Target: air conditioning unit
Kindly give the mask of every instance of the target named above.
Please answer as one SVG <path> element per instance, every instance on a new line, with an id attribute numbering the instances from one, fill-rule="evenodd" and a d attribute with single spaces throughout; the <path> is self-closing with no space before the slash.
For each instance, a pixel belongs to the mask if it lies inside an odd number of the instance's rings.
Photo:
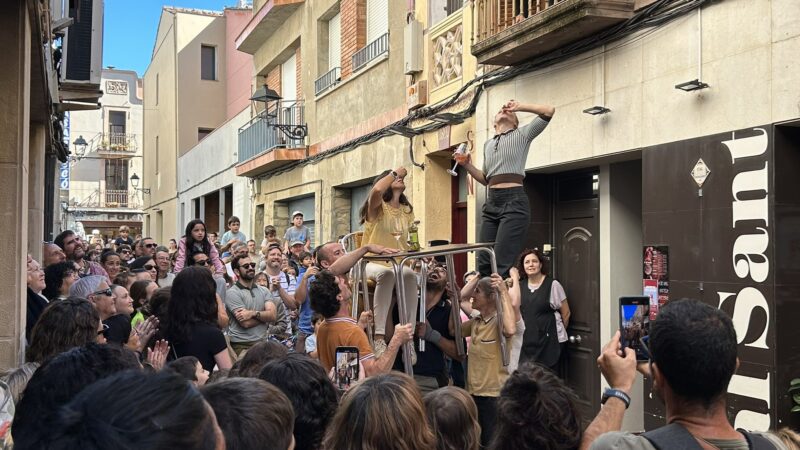
<path id="1" fill-rule="evenodd" d="M 418 20 L 413 20 L 404 27 L 404 73 L 409 75 L 423 71 L 423 26 Z"/>
<path id="2" fill-rule="evenodd" d="M 74 0 L 69 10 L 69 16 L 75 21 L 66 29 L 63 48 L 63 58 L 61 74 L 62 82 L 70 84 L 94 84 L 99 86 L 101 82 L 104 4 L 102 0 Z"/>

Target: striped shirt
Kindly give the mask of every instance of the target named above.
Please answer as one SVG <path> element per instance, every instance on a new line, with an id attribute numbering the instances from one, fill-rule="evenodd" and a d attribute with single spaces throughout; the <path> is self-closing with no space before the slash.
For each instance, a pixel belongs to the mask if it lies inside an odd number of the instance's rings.
<path id="1" fill-rule="evenodd" d="M 537 116 L 533 121 L 525 125 L 495 136 L 484 143 L 484 157 L 483 172 L 487 181 L 494 176 L 502 174 L 514 174 L 524 176 L 527 156 L 531 143 L 549 124 L 549 118 Z"/>

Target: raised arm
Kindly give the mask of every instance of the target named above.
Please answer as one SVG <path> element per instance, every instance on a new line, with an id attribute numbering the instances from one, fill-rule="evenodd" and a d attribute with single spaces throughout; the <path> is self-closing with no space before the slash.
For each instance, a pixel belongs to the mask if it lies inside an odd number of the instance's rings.
<path id="1" fill-rule="evenodd" d="M 508 338 L 512 337 L 516 332 L 516 322 L 509 292 L 505 282 L 499 274 L 492 274 L 492 284 L 499 294 L 503 310 L 502 309 L 503 329 L 503 335 Z"/>
<path id="2" fill-rule="evenodd" d="M 513 112 L 523 112 L 536 114 L 547 119 L 552 118 L 555 112 L 555 106 L 531 103 L 521 103 L 515 100 L 511 100 L 505 104 L 503 108 Z"/>
<path id="3" fill-rule="evenodd" d="M 397 253 L 399 250 L 384 247 L 376 244 L 368 244 L 342 256 L 329 266 L 328 271 L 335 275 L 339 275 L 347 273 L 358 261 L 368 253 L 379 254 L 388 254 Z"/>
<path id="4" fill-rule="evenodd" d="M 367 202 L 367 221 L 374 221 L 379 216 L 382 206 L 383 199 L 382 198 L 383 193 L 390 187 L 395 178 L 394 174 L 390 172 L 382 178 L 371 188 Z M 394 170 L 398 177 L 402 178 L 406 176 L 407 172 L 405 168 L 401 166 Z"/>

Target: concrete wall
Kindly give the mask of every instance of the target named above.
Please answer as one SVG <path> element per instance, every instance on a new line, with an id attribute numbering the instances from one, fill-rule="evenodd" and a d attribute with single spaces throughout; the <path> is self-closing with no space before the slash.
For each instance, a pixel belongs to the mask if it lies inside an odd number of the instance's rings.
<path id="1" fill-rule="evenodd" d="M 556 117 L 546 131 L 538 137 L 529 156 L 528 169 L 536 169 L 724 131 L 800 117 L 800 92 L 796 88 L 800 83 L 800 10 L 792 0 L 731 0 L 705 6 L 702 11 L 702 78 L 712 87 L 692 94 L 674 89 L 675 84 L 698 78 L 698 12 L 686 15 L 644 36 L 632 36 L 602 51 L 581 55 L 558 66 L 527 74 L 492 88 L 482 98 L 477 111 L 476 142 L 484 142 L 491 134 L 491 119 L 502 103 L 509 99 L 554 104 L 557 108 Z M 602 116 L 590 116 L 581 112 L 585 108 L 604 103 L 612 112 Z M 522 115 L 521 123 L 529 122 L 530 115 Z"/>
<path id="2" fill-rule="evenodd" d="M 238 163 L 237 154 L 238 129 L 250 119 L 248 106 L 208 136 L 196 146 L 179 158 L 179 205 L 183 203 L 185 210 L 184 220 L 179 220 L 182 226 L 194 218 L 191 213 L 191 202 L 196 198 L 215 192 L 229 185 L 233 185 L 233 198 L 232 213 L 240 218 L 242 231 L 249 237 L 254 236 L 251 224 L 251 199 L 249 183 L 246 178 L 236 176 L 234 166 Z M 225 229 L 224 209 L 220 215 L 221 228 L 219 223 L 208 224 L 209 229 Z M 254 234 L 261 236 L 261 230 Z M 213 165 L 208 163 L 214 161 Z"/>
<path id="3" fill-rule="evenodd" d="M 178 122 L 177 139 L 178 155 L 183 155 L 198 143 L 198 128 L 207 128 L 214 129 L 225 121 L 227 109 L 222 106 L 227 104 L 226 97 L 227 72 L 225 66 L 227 52 L 225 22 L 220 16 L 179 13 L 177 17 L 176 39 L 178 92 L 177 111 Z M 201 80 L 201 45 L 209 45 L 216 47 L 216 80 Z"/>
<path id="4" fill-rule="evenodd" d="M 242 9 L 226 8 L 224 12 L 225 22 L 225 58 L 226 86 L 226 120 L 231 119 L 237 115 L 246 107 L 250 105 L 249 99 L 253 90 L 251 86 L 253 69 L 252 62 L 252 56 L 236 50 L 234 41 L 249 21 L 252 15 L 252 9 Z"/>
<path id="5" fill-rule="evenodd" d="M 150 195 L 144 195 L 146 217 L 143 234 L 148 234 L 162 243 L 164 236 L 171 237 L 177 232 L 177 224 L 173 221 L 167 230 L 162 230 L 162 223 L 156 220 L 157 208 L 167 217 L 175 217 L 177 178 L 177 88 L 178 77 L 176 63 L 176 21 L 173 13 L 163 9 L 154 48 L 153 57 L 144 76 L 143 168 L 142 179 L 142 187 L 152 190 Z"/>

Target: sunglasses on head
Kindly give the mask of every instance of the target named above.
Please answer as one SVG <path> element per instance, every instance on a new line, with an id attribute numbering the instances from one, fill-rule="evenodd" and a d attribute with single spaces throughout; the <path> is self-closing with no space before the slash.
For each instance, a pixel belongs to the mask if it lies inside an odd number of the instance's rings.
<path id="1" fill-rule="evenodd" d="M 98 295 L 113 296 L 113 292 L 111 288 L 105 288 L 107 289 L 97 291 L 92 293 L 91 296 Z"/>
<path id="2" fill-rule="evenodd" d="M 256 264 L 254 263 L 245 263 L 247 264 L 242 264 L 238 267 L 242 268 L 247 269 L 255 268 Z"/>

